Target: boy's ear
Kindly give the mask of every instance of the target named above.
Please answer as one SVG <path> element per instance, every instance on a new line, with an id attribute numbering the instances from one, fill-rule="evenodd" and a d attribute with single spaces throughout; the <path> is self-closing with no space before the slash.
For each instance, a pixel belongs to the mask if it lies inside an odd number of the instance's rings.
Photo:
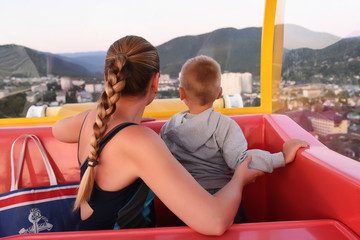
<path id="1" fill-rule="evenodd" d="M 220 87 L 220 90 L 218 95 L 216 99 L 219 99 L 222 95 L 222 87 Z"/>
<path id="2" fill-rule="evenodd" d="M 182 100 L 184 100 L 186 96 L 186 94 L 184 88 L 180 86 L 179 88 L 180 98 Z"/>

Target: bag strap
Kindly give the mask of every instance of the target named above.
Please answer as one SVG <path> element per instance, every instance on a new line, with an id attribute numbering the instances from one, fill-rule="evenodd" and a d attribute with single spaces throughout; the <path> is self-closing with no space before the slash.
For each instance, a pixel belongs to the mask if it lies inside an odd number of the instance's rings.
<path id="1" fill-rule="evenodd" d="M 58 184 L 56 178 L 56 177 L 45 150 L 40 140 L 36 135 L 26 134 L 27 135 L 22 135 L 17 138 L 13 143 L 11 149 L 11 187 L 10 191 L 17 190 L 18 188 L 20 176 L 23 166 L 24 162 L 24 158 L 26 149 L 26 145 L 28 141 L 28 139 L 33 140 L 35 144 L 40 152 L 46 168 L 50 182 L 51 187 L 52 186 Z M 21 139 L 22 138 L 24 138 L 24 140 L 19 156 L 17 174 L 16 181 L 15 181 L 14 152 L 14 148 L 17 141 Z"/>
<path id="2" fill-rule="evenodd" d="M 84 124 L 87 117 L 90 112 L 91 111 L 88 111 L 85 116 L 82 123 L 79 134 L 78 138 L 77 151 L 77 158 L 79 166 L 80 168 L 81 166 L 81 164 L 79 156 L 80 140 L 81 135 Z"/>

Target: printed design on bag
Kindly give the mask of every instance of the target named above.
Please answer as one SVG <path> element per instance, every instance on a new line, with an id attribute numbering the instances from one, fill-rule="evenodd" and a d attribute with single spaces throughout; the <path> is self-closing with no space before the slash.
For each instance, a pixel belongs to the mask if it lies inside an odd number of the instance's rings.
<path id="1" fill-rule="evenodd" d="M 46 231 L 44 230 L 50 231 L 53 227 L 54 226 L 50 223 L 49 223 L 47 218 L 41 215 L 41 211 L 37 208 L 32 208 L 28 217 L 28 220 L 34 225 L 26 229 L 24 228 L 22 228 L 19 232 L 19 234 L 32 233 L 38 233 L 41 231 Z"/>

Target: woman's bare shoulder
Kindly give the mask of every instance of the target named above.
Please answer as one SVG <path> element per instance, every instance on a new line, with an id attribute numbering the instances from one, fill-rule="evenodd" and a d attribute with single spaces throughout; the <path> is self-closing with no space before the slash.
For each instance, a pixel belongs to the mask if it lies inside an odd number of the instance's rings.
<path id="1" fill-rule="evenodd" d="M 122 145 L 126 149 L 134 151 L 138 151 L 141 150 L 140 147 L 144 150 L 155 147 L 163 147 L 163 142 L 157 133 L 156 133 L 151 129 L 147 127 L 140 125 L 131 125 L 121 130 L 121 134 L 116 134 L 114 138 L 114 142 L 115 144 L 119 144 L 118 146 Z"/>

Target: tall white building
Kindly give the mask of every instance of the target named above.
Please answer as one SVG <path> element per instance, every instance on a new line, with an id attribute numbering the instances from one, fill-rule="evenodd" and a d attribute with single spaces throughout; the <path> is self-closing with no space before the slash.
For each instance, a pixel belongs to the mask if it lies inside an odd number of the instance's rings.
<path id="1" fill-rule="evenodd" d="M 61 89 L 64 91 L 68 91 L 72 86 L 72 80 L 70 78 L 66 77 L 61 77 L 60 81 Z"/>
<path id="2" fill-rule="evenodd" d="M 95 92 L 100 92 L 104 91 L 105 87 L 104 83 L 96 83 L 95 85 L 94 83 L 94 88 Z"/>
<path id="3" fill-rule="evenodd" d="M 252 74 L 247 72 L 242 74 L 242 92 L 245 93 L 252 93 Z"/>
<path id="4" fill-rule="evenodd" d="M 72 80 L 72 85 L 79 86 L 80 88 L 80 86 L 85 84 L 85 81 L 83 80 Z"/>
<path id="5" fill-rule="evenodd" d="M 63 104 L 66 103 L 66 93 L 62 91 L 57 91 L 56 94 L 56 100 L 59 104 Z"/>
<path id="6" fill-rule="evenodd" d="M 85 84 L 85 91 L 92 93 L 96 92 L 95 91 L 95 85 L 91 83 L 92 84 Z"/>
<path id="7" fill-rule="evenodd" d="M 223 73 L 221 76 L 221 86 L 223 89 L 223 95 L 230 95 L 230 96 L 243 93 L 252 93 L 252 74 L 247 72 L 245 73 L 233 73 L 229 72 L 231 73 Z"/>
<path id="8" fill-rule="evenodd" d="M 241 82 L 242 80 L 242 74 L 240 73 L 233 73 L 229 72 L 231 73 L 223 73 L 221 76 L 221 86 L 223 91 L 223 95 L 229 95 L 231 96 L 236 94 L 240 94 L 242 90 Z"/>

